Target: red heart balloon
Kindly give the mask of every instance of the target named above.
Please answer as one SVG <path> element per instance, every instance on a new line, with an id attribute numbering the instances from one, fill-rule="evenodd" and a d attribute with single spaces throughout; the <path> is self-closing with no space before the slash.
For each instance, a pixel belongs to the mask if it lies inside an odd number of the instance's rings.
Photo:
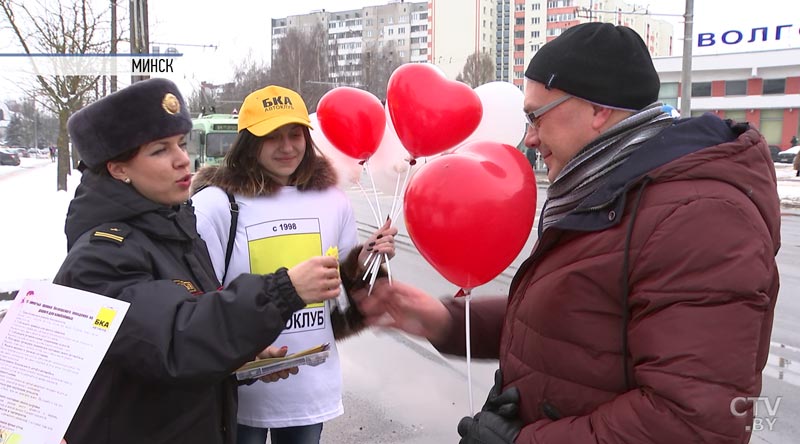
<path id="1" fill-rule="evenodd" d="M 399 66 L 392 74 L 387 85 L 387 105 L 391 120 L 399 138 L 408 152 L 415 158 L 434 155 L 454 146 L 466 139 L 478 126 L 482 117 L 482 106 L 479 96 L 467 85 L 461 82 L 447 80 L 441 71 L 433 65 L 422 63 L 410 63 Z"/>
<path id="2" fill-rule="evenodd" d="M 465 144 L 454 151 L 431 160 L 412 177 L 405 192 L 404 205 L 405 222 L 409 235 L 422 256 L 447 280 L 464 289 L 470 289 L 489 282 L 510 265 L 525 244 L 532 228 L 536 205 L 536 183 L 532 168 L 523 154 L 511 146 L 494 142 L 477 141 Z"/>
<path id="3" fill-rule="evenodd" d="M 377 97 L 366 91 L 350 87 L 337 87 L 327 92 L 319 101 L 316 113 L 322 132 L 335 148 L 354 159 L 366 160 L 376 151 L 382 139 L 386 124 L 386 118 L 384 113 L 383 106 Z"/>

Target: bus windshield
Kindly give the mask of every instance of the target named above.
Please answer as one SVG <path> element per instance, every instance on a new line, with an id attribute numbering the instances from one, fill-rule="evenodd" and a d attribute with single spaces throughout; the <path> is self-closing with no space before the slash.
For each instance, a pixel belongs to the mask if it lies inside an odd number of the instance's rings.
<path id="1" fill-rule="evenodd" d="M 238 134 L 234 132 L 226 132 L 224 133 L 208 133 L 206 136 L 206 157 L 223 157 L 233 144 Z"/>

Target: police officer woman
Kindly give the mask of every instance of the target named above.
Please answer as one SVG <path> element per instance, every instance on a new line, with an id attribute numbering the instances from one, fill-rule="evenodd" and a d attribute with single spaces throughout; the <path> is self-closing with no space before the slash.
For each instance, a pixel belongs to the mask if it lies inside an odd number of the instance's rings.
<path id="1" fill-rule="evenodd" d="M 99 100 L 73 115 L 68 125 L 72 142 L 82 159 L 82 179 L 68 210 L 65 228 L 69 252 L 53 282 L 130 302 L 128 313 L 82 401 L 65 437 L 69 443 L 171 443 L 235 443 L 237 383 L 230 374 L 273 342 L 293 313 L 306 305 L 338 296 L 340 281 L 335 257 L 314 257 L 287 270 L 282 268 L 268 275 L 243 274 L 221 289 L 205 245 L 196 232 L 194 212 L 188 202 L 192 177 L 184 138 L 193 124 L 177 85 L 163 78 L 142 81 Z"/>

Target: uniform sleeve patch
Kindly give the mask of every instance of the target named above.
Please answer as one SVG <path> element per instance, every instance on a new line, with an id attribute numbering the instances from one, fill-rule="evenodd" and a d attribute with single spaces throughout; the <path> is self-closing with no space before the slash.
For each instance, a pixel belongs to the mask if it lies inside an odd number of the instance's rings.
<path id="1" fill-rule="evenodd" d="M 129 227 L 110 225 L 103 225 L 94 229 L 90 239 L 92 242 L 97 241 L 105 241 L 120 245 L 122 244 L 127 236 L 131 231 Z"/>
<path id="2" fill-rule="evenodd" d="M 192 294 L 195 295 L 201 294 L 202 292 L 198 290 L 198 289 L 191 281 L 187 281 L 183 280 L 173 279 L 173 282 L 183 287 Z"/>

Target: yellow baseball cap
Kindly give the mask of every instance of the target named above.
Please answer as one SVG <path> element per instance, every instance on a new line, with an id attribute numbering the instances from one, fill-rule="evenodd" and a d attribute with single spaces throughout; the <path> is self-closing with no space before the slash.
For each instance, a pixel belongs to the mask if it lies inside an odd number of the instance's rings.
<path id="1" fill-rule="evenodd" d="M 311 128 L 309 115 L 304 101 L 295 91 L 275 85 L 271 85 L 251 93 L 246 97 L 239 111 L 238 122 L 238 131 L 246 129 L 256 136 L 265 136 L 285 124 L 296 123 Z"/>

